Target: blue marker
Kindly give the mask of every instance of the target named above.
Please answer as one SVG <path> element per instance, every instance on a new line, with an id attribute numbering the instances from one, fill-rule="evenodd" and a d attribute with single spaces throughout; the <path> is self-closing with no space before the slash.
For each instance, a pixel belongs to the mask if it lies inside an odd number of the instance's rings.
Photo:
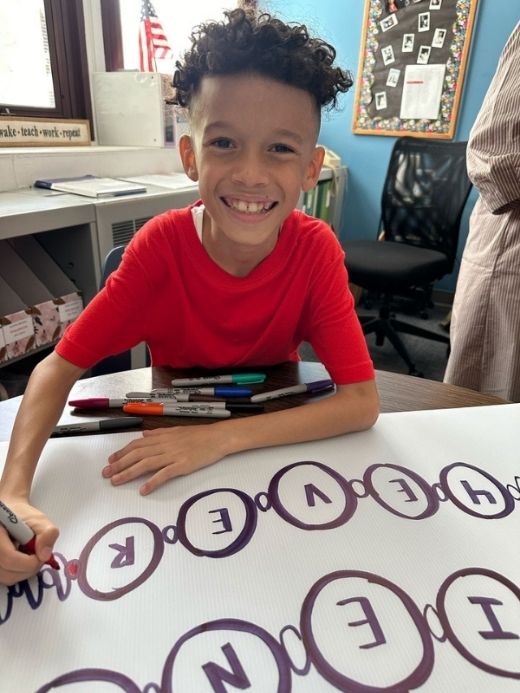
<path id="1" fill-rule="evenodd" d="M 220 387 L 195 387 L 173 388 L 159 388 L 155 389 L 150 392 L 130 392 L 125 395 L 129 399 L 170 399 L 179 401 L 186 400 L 191 396 L 201 395 L 202 396 L 212 396 L 224 398 L 243 397 L 248 397 L 252 395 L 252 390 L 248 388 L 238 387 Z"/>

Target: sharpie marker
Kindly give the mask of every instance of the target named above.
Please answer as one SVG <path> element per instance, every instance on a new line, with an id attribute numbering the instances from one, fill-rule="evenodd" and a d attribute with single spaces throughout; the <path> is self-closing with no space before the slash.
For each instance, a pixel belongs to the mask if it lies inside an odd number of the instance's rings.
<path id="1" fill-rule="evenodd" d="M 249 397 L 254 393 L 250 388 L 238 387 L 218 387 L 194 387 L 172 388 L 158 388 L 154 389 L 150 392 L 130 392 L 126 394 L 126 398 L 152 398 L 156 399 L 160 398 L 179 399 L 179 395 L 185 396 L 192 395 L 196 395 L 213 396 L 225 398 L 240 397 Z"/>
<path id="2" fill-rule="evenodd" d="M 310 393 L 315 394 L 333 389 L 334 385 L 333 381 L 329 380 L 322 380 L 319 381 L 282 388 L 268 392 L 259 393 L 251 397 L 251 402 L 264 402 L 269 400 L 276 399 L 294 394 L 305 393 Z"/>
<path id="3" fill-rule="evenodd" d="M 103 398 L 91 398 L 75 400 L 70 400 L 68 403 L 69 405 L 79 409 L 115 408 L 119 408 L 126 404 L 136 400 L 150 402 L 154 400 L 149 396 L 142 396 L 144 397 L 132 398 L 121 398 L 117 399 Z"/>
<path id="4" fill-rule="evenodd" d="M 123 406 L 123 411 L 133 414 L 164 416 L 184 416 L 195 417 L 218 418 L 229 418 L 232 412 L 224 408 L 216 408 L 212 406 L 196 406 L 198 403 L 158 404 L 139 403 L 135 402 Z"/>
<path id="5" fill-rule="evenodd" d="M 259 412 L 264 410 L 263 404 L 259 403 L 229 401 L 179 401 L 177 402 L 171 401 L 164 402 L 156 401 L 152 403 L 144 403 L 133 400 L 127 404 L 137 404 L 136 413 L 138 408 L 145 411 L 144 406 L 156 406 L 160 407 L 169 406 L 174 406 L 180 409 L 186 409 L 191 410 L 194 408 L 201 409 L 226 409 L 232 412 L 238 412 L 242 411 L 247 412 Z M 129 411 L 124 406 L 122 410 Z"/>
<path id="6" fill-rule="evenodd" d="M 69 436 L 94 432 L 116 430 L 124 429 L 138 426 L 143 423 L 142 417 L 122 417 L 90 422 L 60 425 L 55 428 L 49 437 Z"/>
<path id="7" fill-rule="evenodd" d="M 12 511 L 0 500 L 0 522 L 5 528 L 11 537 L 20 543 L 19 549 L 24 553 L 31 555 L 35 555 L 35 545 L 36 537 L 30 528 Z M 59 565 L 53 555 L 45 562 L 54 569 L 59 570 Z"/>
<path id="8" fill-rule="evenodd" d="M 254 373 L 237 373 L 239 374 L 225 375 L 219 375 L 207 376 L 196 378 L 174 379 L 170 382 L 173 386 L 192 386 L 216 384 L 229 383 L 243 384 L 262 383 L 266 380 L 266 374 Z"/>

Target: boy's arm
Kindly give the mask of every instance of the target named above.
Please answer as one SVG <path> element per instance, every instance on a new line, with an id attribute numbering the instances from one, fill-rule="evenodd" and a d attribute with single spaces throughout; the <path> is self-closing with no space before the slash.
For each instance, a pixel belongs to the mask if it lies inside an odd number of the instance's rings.
<path id="1" fill-rule="evenodd" d="M 14 424 L 3 475 L 0 481 L 0 493 L 6 493 L 13 497 L 29 499 L 31 485 L 38 459 L 47 440 L 62 412 L 71 388 L 83 373 L 84 369 L 77 367 L 54 352 L 37 364 L 31 375 Z"/>
<path id="2" fill-rule="evenodd" d="M 11 584 L 35 573 L 42 562 L 46 560 L 59 532 L 43 514 L 30 506 L 29 499 L 31 486 L 37 463 L 44 445 L 61 414 L 71 387 L 85 370 L 68 362 L 53 352 L 38 364 L 31 375 L 15 421 L 3 473 L 0 482 L 0 498 L 29 525 L 36 535 L 36 556 L 27 556 L 16 550 L 4 530 L 0 527 L 0 583 Z"/>
<path id="3" fill-rule="evenodd" d="M 365 430 L 373 426 L 379 415 L 379 399 L 374 379 L 358 383 L 337 386 L 335 395 L 321 400 L 275 412 L 265 415 L 255 421 L 255 417 L 242 418 L 236 421 L 244 430 L 238 428 L 232 442 L 235 452 L 251 448 L 257 448 L 316 440 L 351 432 Z"/>
<path id="4" fill-rule="evenodd" d="M 370 428 L 376 421 L 379 411 L 379 402 L 375 381 L 371 380 L 358 383 L 338 386 L 335 395 L 322 400 L 276 412 L 196 426 L 183 426 L 145 431 L 143 437 L 133 441 L 124 448 L 110 456 L 109 463 L 102 473 L 116 485 L 144 476 L 149 477 L 139 489 L 142 494 L 150 493 L 171 478 L 187 474 L 217 461 L 229 454 L 251 449 L 316 440 Z"/>

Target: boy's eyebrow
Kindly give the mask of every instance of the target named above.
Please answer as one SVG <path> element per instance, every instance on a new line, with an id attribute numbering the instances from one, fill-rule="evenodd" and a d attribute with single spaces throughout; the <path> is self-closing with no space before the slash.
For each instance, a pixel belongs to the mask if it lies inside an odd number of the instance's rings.
<path id="1" fill-rule="evenodd" d="M 304 143 L 304 139 L 301 135 L 294 131 L 283 128 L 273 130 L 272 136 L 276 138 L 278 137 L 283 138 L 289 138 L 295 141 L 300 144 Z M 211 133 L 212 130 L 217 130 L 229 128 L 233 129 L 233 125 L 231 123 L 224 121 L 217 121 L 210 123 L 206 126 L 205 131 L 207 133 Z"/>

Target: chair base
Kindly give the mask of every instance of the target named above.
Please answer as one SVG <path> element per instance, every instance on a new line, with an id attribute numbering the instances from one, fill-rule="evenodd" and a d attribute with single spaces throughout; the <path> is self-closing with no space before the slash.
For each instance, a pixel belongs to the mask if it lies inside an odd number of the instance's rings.
<path id="1" fill-rule="evenodd" d="M 406 364 L 410 375 L 414 375 L 419 377 L 423 377 L 422 373 L 418 371 L 409 354 L 407 349 L 398 333 L 400 332 L 444 343 L 449 347 L 450 341 L 448 337 L 390 317 L 382 317 L 380 314 L 378 317 L 370 316 L 359 316 L 360 321 L 365 335 L 376 333 L 376 345 L 382 346 L 386 337 L 390 342 Z"/>

